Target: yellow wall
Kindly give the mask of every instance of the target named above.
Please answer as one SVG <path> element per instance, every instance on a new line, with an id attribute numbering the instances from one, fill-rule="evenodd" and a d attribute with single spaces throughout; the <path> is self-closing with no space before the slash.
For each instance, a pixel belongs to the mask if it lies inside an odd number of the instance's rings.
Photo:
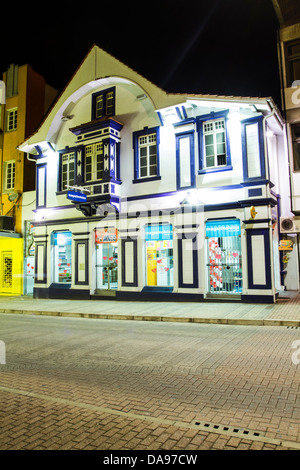
<path id="1" fill-rule="evenodd" d="M 0 295 L 22 295 L 23 291 L 23 238 L 0 237 Z"/>
<path id="2" fill-rule="evenodd" d="M 5 112 L 10 109 L 14 108 L 18 108 L 17 129 L 10 132 L 6 132 L 6 120 L 4 117 L 4 123 L 3 128 L 4 132 L 3 137 L 2 164 L 7 161 L 11 160 L 15 160 L 15 185 L 14 192 L 23 192 L 23 181 L 24 167 L 23 163 L 24 159 L 24 153 L 18 151 L 17 147 L 24 141 L 25 131 L 26 109 L 27 70 L 27 65 L 19 67 L 18 75 L 18 95 L 6 99 Z M 15 228 L 16 232 L 21 233 L 23 228 L 22 225 L 22 212 L 21 207 L 14 206 L 14 203 L 8 200 L 8 194 L 2 193 L 2 215 L 14 215 L 10 211 L 14 208 L 15 222 Z M 16 204 L 22 204 L 22 198 L 20 197 Z M 3 183 L 2 176 L 1 174 L 1 188 Z M 4 80 L 6 80 L 6 74 L 4 74 Z"/>

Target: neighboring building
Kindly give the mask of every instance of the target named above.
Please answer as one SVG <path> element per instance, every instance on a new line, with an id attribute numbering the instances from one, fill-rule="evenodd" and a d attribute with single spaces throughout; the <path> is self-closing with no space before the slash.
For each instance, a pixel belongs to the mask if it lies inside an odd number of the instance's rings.
<path id="1" fill-rule="evenodd" d="M 35 269 L 34 296 L 40 298 L 89 298 L 196 300 L 213 298 L 273 303 L 283 286 L 279 247 L 279 218 L 291 216 L 288 165 L 285 126 L 279 111 L 271 98 L 230 97 L 195 94 L 168 94 L 98 47 L 94 45 L 35 133 L 19 146 L 19 151 L 27 153 L 36 161 L 36 207 L 34 211 Z"/>
<path id="2" fill-rule="evenodd" d="M 294 0 L 272 0 L 280 25 L 278 35 L 278 53 L 281 81 L 282 109 L 283 115 L 287 123 L 287 131 L 289 155 L 290 180 L 291 194 L 291 205 L 292 217 L 284 217 L 281 221 L 281 232 L 284 237 L 292 242 L 293 250 L 289 251 L 283 252 L 283 259 L 288 261 L 288 267 L 285 282 L 287 289 L 299 289 L 299 243 L 300 223 L 300 3 Z"/>
<path id="3" fill-rule="evenodd" d="M 23 238 L 24 228 L 22 220 L 23 195 L 26 191 L 35 190 L 35 163 L 27 159 L 23 152 L 18 151 L 18 147 L 28 136 L 32 134 L 39 124 L 57 93 L 53 88 L 46 84 L 45 79 L 28 65 L 19 66 L 11 64 L 3 76 L 1 101 L 0 106 L 0 157 L 1 161 L 0 170 L 0 288 L 0 294 L 23 294 Z"/>

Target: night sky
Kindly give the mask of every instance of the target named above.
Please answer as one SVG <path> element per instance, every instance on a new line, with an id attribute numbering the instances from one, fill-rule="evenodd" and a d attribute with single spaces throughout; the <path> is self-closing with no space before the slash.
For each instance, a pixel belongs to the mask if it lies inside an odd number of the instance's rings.
<path id="1" fill-rule="evenodd" d="M 146 3 L 99 1 L 95 2 L 41 3 L 40 11 L 25 2 L 16 8 L 16 18 L 1 18 L 1 36 L 0 69 L 1 75 L 11 63 L 22 65 L 27 63 L 44 76 L 49 84 L 61 91 L 65 86 L 92 46 L 96 44 L 166 91 L 182 93 L 203 93 L 242 96 L 271 96 L 280 108 L 280 88 L 277 53 L 277 37 L 278 23 L 271 0 L 175 0 L 154 0 Z"/>

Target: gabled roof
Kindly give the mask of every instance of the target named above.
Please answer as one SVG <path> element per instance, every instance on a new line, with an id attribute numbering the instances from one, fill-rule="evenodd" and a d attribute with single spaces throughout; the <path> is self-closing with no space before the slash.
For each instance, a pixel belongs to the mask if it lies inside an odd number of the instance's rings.
<path id="1" fill-rule="evenodd" d="M 116 83 L 133 83 L 141 89 L 141 93 L 145 93 L 151 101 L 155 110 L 159 110 L 193 101 L 220 102 L 234 103 L 243 102 L 270 110 L 268 103 L 272 102 L 272 107 L 276 107 L 271 98 L 263 98 L 223 96 L 180 93 L 168 93 L 96 45 L 93 45 L 65 87 L 59 95 L 49 111 L 44 118 L 37 131 L 19 146 L 19 150 L 33 154 L 37 154 L 36 146 L 42 147 L 50 145 L 55 146 L 56 140 L 63 123 L 63 119 L 70 111 L 75 104 L 85 95 L 104 84 L 111 84 L 114 79 Z"/>
<path id="2" fill-rule="evenodd" d="M 143 77 L 132 69 L 96 45 L 93 45 L 90 50 L 77 69 L 66 86 L 58 96 L 48 113 L 44 118 L 36 132 L 23 143 L 19 146 L 20 150 L 30 153 L 30 146 L 36 145 L 40 142 L 48 142 L 55 144 L 56 137 L 62 122 L 61 120 L 68 107 L 69 107 L 87 93 L 107 82 L 111 81 L 113 76 L 118 81 L 130 82 L 138 85 L 141 89 L 141 93 L 145 93 L 151 100 L 155 109 L 161 108 L 178 104 L 182 102 L 182 95 L 167 93 L 147 79 Z"/>

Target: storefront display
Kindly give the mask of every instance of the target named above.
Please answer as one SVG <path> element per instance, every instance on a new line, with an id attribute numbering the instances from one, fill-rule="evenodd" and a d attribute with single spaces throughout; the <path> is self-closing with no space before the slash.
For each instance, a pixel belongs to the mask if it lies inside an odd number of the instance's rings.
<path id="1" fill-rule="evenodd" d="M 173 240 L 172 225 L 164 224 L 158 224 L 156 225 L 147 225 L 145 228 L 146 256 L 146 276 L 147 286 L 151 286 L 172 287 L 174 284 L 173 251 Z"/>
<path id="2" fill-rule="evenodd" d="M 117 289 L 118 285 L 118 234 L 116 229 L 96 229 L 95 233 L 96 255 L 96 290 L 103 290 Z"/>
<path id="3" fill-rule="evenodd" d="M 242 274 L 241 255 L 240 222 L 236 220 L 222 220 L 218 221 L 210 221 L 206 223 L 207 255 L 208 283 L 208 293 L 221 293 L 240 294 L 242 291 Z"/>
<path id="4" fill-rule="evenodd" d="M 57 283 L 70 284 L 72 280 L 72 233 L 69 231 L 64 231 L 60 232 L 54 232 L 52 244 L 54 248 L 54 282 Z"/>

